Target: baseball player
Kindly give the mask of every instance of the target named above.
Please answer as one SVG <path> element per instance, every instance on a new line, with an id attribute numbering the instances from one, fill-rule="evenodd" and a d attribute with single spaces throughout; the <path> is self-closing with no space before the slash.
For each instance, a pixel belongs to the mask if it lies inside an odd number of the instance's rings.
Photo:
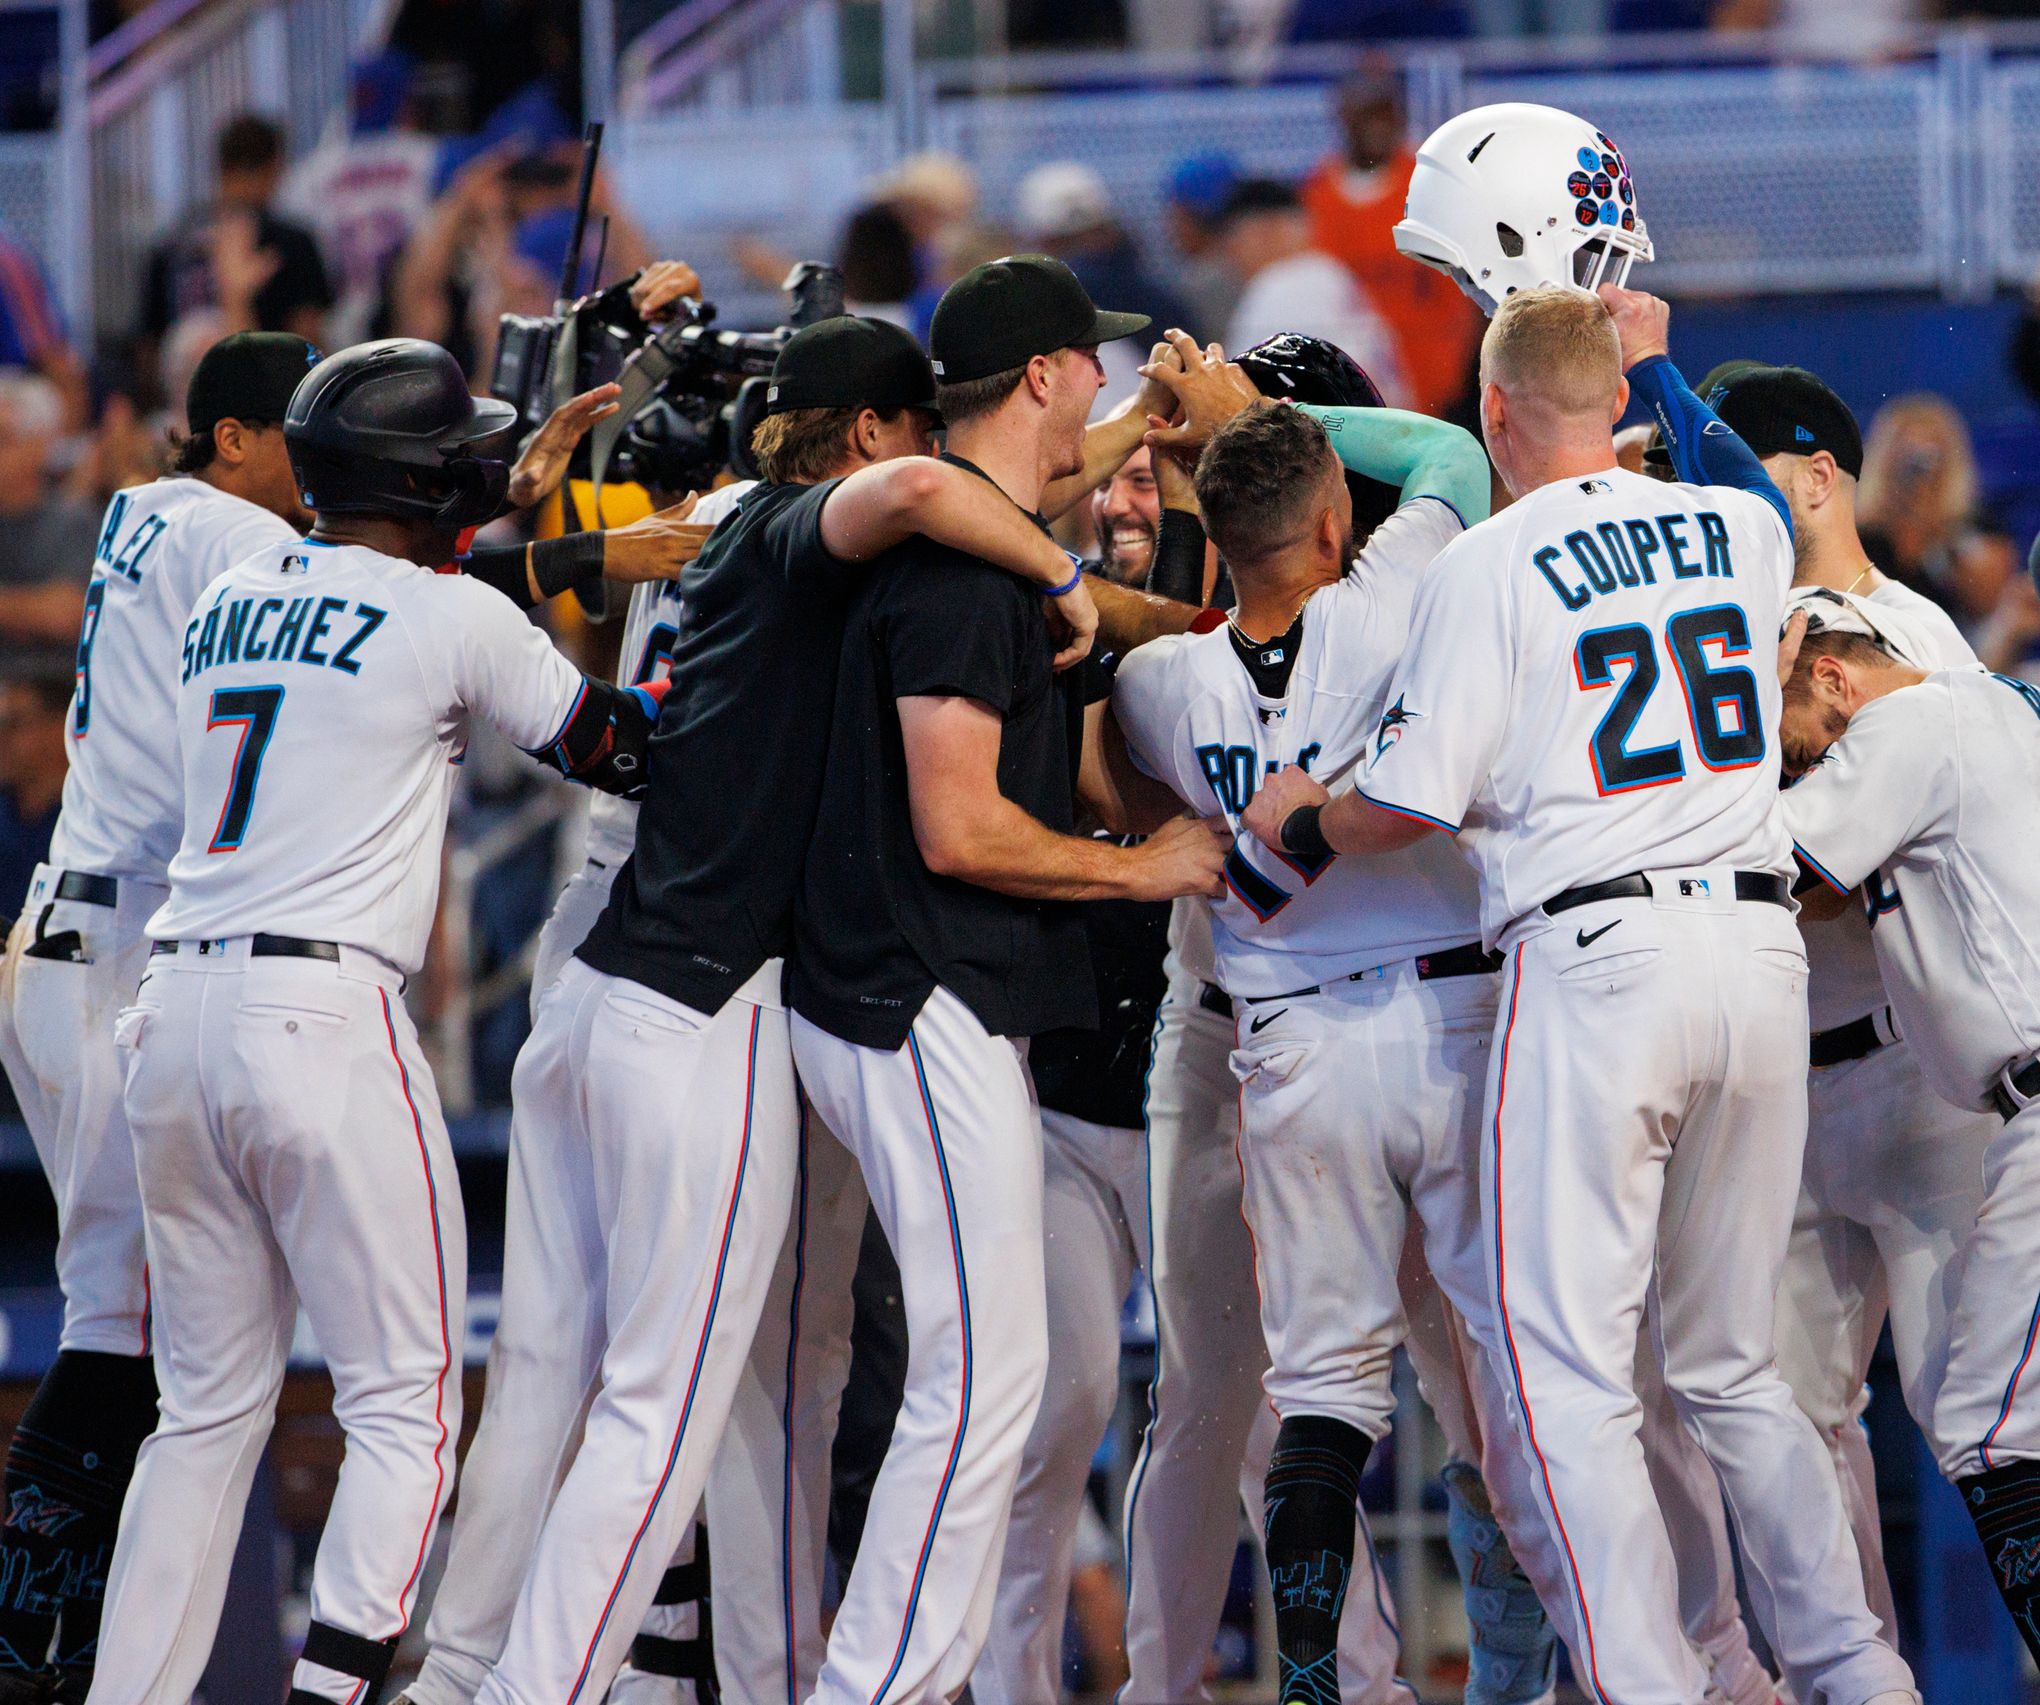
<path id="1" fill-rule="evenodd" d="M 1282 1423 L 1266 1478 L 1266 1529 L 1285 1701 L 1338 1698 L 1336 1645 L 1355 1556 L 1357 1484 L 1372 1442 L 1387 1431 L 1391 1353 L 1405 1332 L 1397 1270 L 1408 1203 L 1424 1218 L 1432 1267 L 1463 1314 L 1485 1315 L 1470 1104 L 1493 1020 L 1497 961 L 1480 944 L 1471 873 L 1444 847 L 1402 860 L 1393 876 L 1355 864 L 1296 867 L 1243 840 L 1226 864 L 1227 896 L 1213 909 L 1219 980 L 1236 1002 L 1234 1072 L 1241 1082 L 1241 1156 L 1271 1368 L 1264 1383 Z M 1257 408 L 1223 427 L 1198 465 L 1199 501 L 1234 576 L 1241 603 L 1223 629 L 1139 649 L 1123 665 L 1113 707 L 1135 762 L 1185 803 L 1237 819 L 1264 773 L 1294 762 L 1339 777 L 1370 750 L 1419 576 L 1440 547 L 1486 510 L 1486 458 L 1463 432 L 1389 410 L 1336 410 L 1326 416 L 1334 439 L 1306 411 Z M 1402 505 L 1354 555 L 1351 501 L 1331 441 L 1368 474 L 1400 490 Z M 1515 1479 L 1515 1513 L 1536 1533 L 1526 1469 L 1503 1425 L 1497 1466 Z M 1332 1091 L 1313 1072 L 1336 1064 L 1366 1075 Z M 1548 1691 L 1556 1653 L 1549 1648 L 1528 1693 Z M 1353 1107 L 1382 1108 L 1382 1122 L 1352 1127 Z"/>
<path id="2" fill-rule="evenodd" d="M 1486 1113 L 1481 1185 L 1491 1287 L 1522 1426 L 1571 1590 L 1582 1679 L 1597 1699 L 1695 1704 L 1708 1678 L 1681 1635 L 1669 1543 L 1637 1444 L 1636 1339 L 1649 1300 L 1672 1393 L 1722 1478 L 1795 1695 L 1887 1704 L 1914 1699 L 1909 1670 L 1877 1633 L 1829 1458 L 1774 1368 L 1770 1324 L 1804 1139 L 1804 966 L 1784 872 L 1790 853 L 1777 807 L 1776 677 L 1739 662 L 1776 629 L 1791 574 L 1786 504 L 1747 449 L 1692 397 L 1665 355 L 1664 305 L 1608 285 L 1602 302 L 1568 287 L 1520 291 L 1498 310 L 1482 347 L 1482 422 L 1491 457 L 1518 502 L 1447 549 L 1425 579 L 1375 755 L 1359 786 L 1334 800 L 1294 770 L 1269 778 L 1244 827 L 1305 860 L 1406 848 L 1437 829 L 1460 835 L 1481 879 L 1484 939 L 1509 955 Z M 1633 381 L 1657 417 L 1686 485 L 1653 483 L 1617 468 L 1611 432 Z"/>
<path id="3" fill-rule="evenodd" d="M 1050 670 L 1052 646 L 1030 589 L 982 561 L 917 540 L 894 552 L 853 603 L 846 627 L 823 795 L 800 898 L 788 985 L 801 1081 L 827 1125 L 855 1152 L 899 1267 L 911 1349 L 904 1403 L 870 1503 L 860 1554 L 832 1633 L 814 1699 L 862 1705 L 950 1697 L 965 1684 L 987 1631 L 1009 1500 L 1045 1371 L 1041 1134 L 1021 1048 L 1040 1030 L 1095 1023 L 1082 925 L 1053 899 L 1162 898 L 1215 887 L 1222 845 L 1205 826 L 1185 821 L 1130 849 L 1071 835 L 1074 714 Z M 1029 512 L 1048 480 L 1078 468 L 1085 418 L 1102 382 L 1096 344 L 1141 330 L 1144 318 L 1099 311 L 1064 265 L 1045 257 L 1015 256 L 973 269 L 938 304 L 932 338 L 951 457 Z"/>
<path id="4" fill-rule="evenodd" d="M 7 1453 L 0 1558 L 0 1699 L 37 1698 L 46 1678 L 75 1700 L 90 1683 L 107 1564 L 134 1454 L 157 1422 L 142 1214 L 112 1021 L 146 968 L 145 922 L 162 903 L 183 817 L 173 713 L 177 648 L 189 608 L 207 585 L 245 555 L 295 539 L 303 513 L 283 446 L 282 422 L 291 394 L 317 352 L 294 335 L 253 333 L 226 338 L 206 352 L 191 376 L 176 474 L 116 494 L 102 523 L 78 650 L 68 775 L 48 862 L 36 869 L 9 947 L 0 1013 L 0 1053 L 59 1207 L 58 1276 L 66 1300 L 59 1353 L 24 1414 Z"/>
<path id="5" fill-rule="evenodd" d="M 1786 769 L 1802 777 L 1782 801 L 1812 909 L 1831 917 L 1853 907 L 1869 914 L 1878 966 L 1899 1028 L 1933 1091 L 1959 1106 L 1993 1109 L 2001 1122 L 1984 1158 L 1984 1201 L 1949 1280 L 1948 1364 L 1931 1417 L 1937 1459 L 1972 1514 L 1991 1572 L 2030 1653 L 2040 1653 L 2040 1423 L 2031 1364 L 2040 1322 L 2031 1225 L 2040 1194 L 2040 965 L 2033 932 L 2040 896 L 2030 853 L 2040 814 L 2040 694 L 2023 682 L 1971 668 L 1926 671 L 1894 656 L 1874 605 L 1817 602 L 1786 682 L 1781 737 Z"/>
<path id="6" fill-rule="evenodd" d="M 430 930 L 453 766 L 478 715 L 565 772 L 610 787 L 638 784 L 650 701 L 583 678 L 496 592 L 441 573 L 461 533 L 499 508 L 509 468 L 486 454 L 515 418 L 508 406 L 473 398 L 447 352 L 414 340 L 387 340 L 345 351 L 315 366 L 293 394 L 283 431 L 301 497 L 320 519 L 308 540 L 258 549 L 200 595 L 182 631 L 175 709 L 186 807 L 167 900 L 149 921 L 150 967 L 117 1025 L 150 1265 L 161 1422 L 140 1452 L 115 1551 L 94 1699 L 182 1705 L 210 1653 L 246 1491 L 268 1434 L 300 1303 L 332 1372 L 348 1449 L 314 1571 L 310 1625 L 293 1697 L 373 1703 L 414 1603 L 419 1574 L 453 1475 L 466 1251 L 457 1182 L 428 1067 L 399 996 Z"/>

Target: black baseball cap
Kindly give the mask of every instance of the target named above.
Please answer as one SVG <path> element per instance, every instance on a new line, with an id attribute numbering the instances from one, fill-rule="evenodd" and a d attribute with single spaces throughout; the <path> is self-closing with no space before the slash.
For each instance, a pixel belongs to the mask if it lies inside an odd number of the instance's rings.
<path id="1" fill-rule="evenodd" d="M 766 414 L 813 408 L 871 408 L 886 414 L 907 407 L 935 413 L 935 378 L 928 358 L 912 334 L 894 324 L 863 316 L 841 315 L 799 329 L 777 356 L 766 395 Z"/>
<path id="2" fill-rule="evenodd" d="M 1033 357 L 1131 336 L 1150 326 L 1149 316 L 1097 309 L 1077 277 L 1063 262 L 1043 254 L 1011 255 L 974 268 L 946 289 L 935 310 L 930 339 L 934 372 L 942 384 L 966 383 L 1022 366 Z"/>
<path id="3" fill-rule="evenodd" d="M 291 397 L 304 377 L 321 360 L 321 352 L 305 338 L 286 333 L 245 332 L 228 335 L 207 349 L 194 370 L 187 388 L 186 409 L 187 430 L 193 437 L 208 437 L 219 420 L 228 419 L 280 425 L 285 419 Z"/>
<path id="4" fill-rule="evenodd" d="M 1844 472 L 1860 477 L 1864 446 L 1858 422 L 1846 404 L 1824 381 L 1802 367 L 1758 366 L 1729 376 L 1706 400 L 1759 458 L 1781 453 L 1808 455 L 1825 449 Z"/>

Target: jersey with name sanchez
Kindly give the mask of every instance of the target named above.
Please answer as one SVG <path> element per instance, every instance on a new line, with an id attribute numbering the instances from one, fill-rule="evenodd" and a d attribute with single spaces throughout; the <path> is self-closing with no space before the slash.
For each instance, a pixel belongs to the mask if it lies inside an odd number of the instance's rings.
<path id="1" fill-rule="evenodd" d="M 1825 757 L 1782 797 L 1786 821 L 1803 863 L 1838 890 L 1863 888 L 1880 968 L 1898 1023 L 1932 1089 L 1957 1105 L 1983 1106 L 2000 1069 L 2040 1047 L 2040 801 L 2040 691 L 2008 677 L 1965 669 L 1944 671 L 1864 705 Z"/>
<path id="2" fill-rule="evenodd" d="M 297 532 L 278 516 L 195 477 L 174 477 L 121 491 L 110 502 L 99 534 L 76 656 L 76 685 L 69 720 L 69 766 L 49 861 L 65 869 L 162 883 L 181 836 L 183 812 L 175 714 L 180 638 L 190 610 L 205 588 L 238 562 L 266 547 L 289 545 Z"/>
<path id="3" fill-rule="evenodd" d="M 1334 789 L 1367 759 L 1384 716 L 1387 686 L 1405 645 L 1414 589 L 1435 557 L 1462 529 L 1455 512 L 1436 500 L 1420 497 L 1378 526 L 1344 578 L 1314 594 L 1303 607 L 1296 660 L 1282 696 L 1264 695 L 1235 651 L 1228 629 L 1162 639 L 1135 649 L 1121 663 L 1112 703 L 1137 766 L 1173 789 L 1200 816 L 1220 812 L 1239 836 L 1224 869 L 1226 895 L 1210 905 L 1218 984 L 1237 998 L 1275 995 L 1473 941 L 1479 933 L 1476 883 L 1463 858 L 1439 836 L 1382 858 L 1312 861 L 1265 846 L 1238 827 L 1262 777 L 1293 763 Z"/>
<path id="4" fill-rule="evenodd" d="M 1784 518 L 1765 499 L 1734 488 L 1669 484 L 1615 469 L 1546 485 L 1465 533 L 1441 554 L 1418 591 L 1409 647 L 1359 790 L 1374 803 L 1455 833 L 1481 878 L 1483 936 L 1493 946 L 1511 923 L 1562 891 L 1640 871 L 1707 864 L 1778 873 L 1790 870 L 1790 848 L 1778 810 L 1776 638 L 1794 564 Z"/>
<path id="5" fill-rule="evenodd" d="M 504 596 L 461 575 L 441 574 L 363 547 L 301 542 L 261 551 L 215 582 L 194 608 L 182 634 L 177 723 L 186 804 L 182 842 L 170 868 L 171 896 L 148 926 L 155 939 L 210 939 L 265 933 L 352 944 L 409 973 L 421 963 L 435 907 L 448 805 L 473 717 L 493 723 L 519 747 L 537 752 L 557 741 L 585 686 L 580 674 Z"/>
<path id="6" fill-rule="evenodd" d="M 618 685 L 639 686 L 667 678 L 671 671 L 673 649 L 681 629 L 683 604 L 679 579 L 643 582 L 632 589 L 619 650 Z M 639 806 L 636 801 L 600 790 L 590 791 L 586 858 L 614 872 L 630 855 L 634 847 Z M 716 526 L 758 482 L 740 481 L 716 489 L 699 498 L 688 518 L 691 524 Z"/>

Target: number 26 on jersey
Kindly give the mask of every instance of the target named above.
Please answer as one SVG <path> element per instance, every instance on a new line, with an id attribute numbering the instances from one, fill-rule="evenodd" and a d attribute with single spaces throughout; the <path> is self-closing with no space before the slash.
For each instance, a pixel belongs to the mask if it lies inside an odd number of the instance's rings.
<path id="1" fill-rule="evenodd" d="M 1725 603 L 1673 614 L 1665 624 L 1661 648 L 1681 689 L 1697 758 L 1707 770 L 1726 771 L 1758 765 L 1765 753 L 1756 677 L 1749 668 L 1730 661 L 1749 655 L 1750 638 L 1746 614 L 1739 605 Z M 1580 691 L 1613 694 L 1589 742 L 1589 756 L 1601 796 L 1677 782 L 1687 774 L 1684 740 L 1640 747 L 1633 744 L 1638 724 L 1663 678 L 1659 636 L 1638 622 L 1588 630 L 1576 642 L 1573 661 Z"/>

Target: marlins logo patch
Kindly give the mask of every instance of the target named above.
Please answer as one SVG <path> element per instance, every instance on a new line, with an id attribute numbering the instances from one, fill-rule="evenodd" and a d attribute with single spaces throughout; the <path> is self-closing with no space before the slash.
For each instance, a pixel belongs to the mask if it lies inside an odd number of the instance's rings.
<path id="1" fill-rule="evenodd" d="M 1403 694 L 1383 714 L 1378 727 L 1375 751 L 1377 757 L 1391 746 L 1399 742 L 1404 728 L 1420 714 L 1406 709 Z"/>

